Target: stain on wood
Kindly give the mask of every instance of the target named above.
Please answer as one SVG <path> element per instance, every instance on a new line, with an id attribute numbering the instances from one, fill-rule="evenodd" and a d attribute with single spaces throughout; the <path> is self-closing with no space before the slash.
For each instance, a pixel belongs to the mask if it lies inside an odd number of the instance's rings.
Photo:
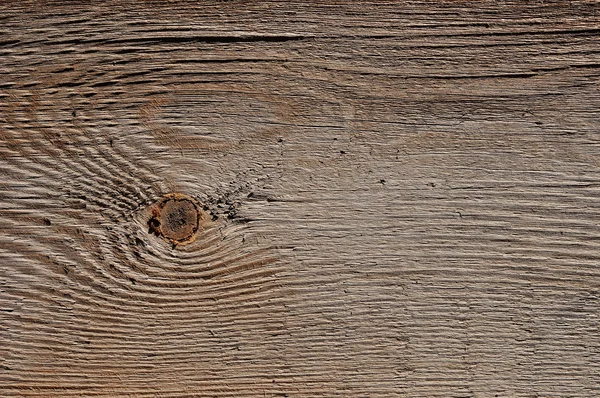
<path id="1" fill-rule="evenodd" d="M 600 10 L 597 1 L 399 2 L 133 2 L 113 0 L 93 5 L 61 1 L 1 3 L 0 12 L 0 395 L 26 397 L 596 397 L 600 395 L 600 149 Z"/>

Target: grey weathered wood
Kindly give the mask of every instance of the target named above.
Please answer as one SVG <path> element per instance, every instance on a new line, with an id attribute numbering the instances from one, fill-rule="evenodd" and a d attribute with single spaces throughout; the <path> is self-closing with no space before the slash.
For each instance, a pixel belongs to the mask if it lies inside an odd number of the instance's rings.
<path id="1" fill-rule="evenodd" d="M 0 396 L 181 397 L 185 396 L 330 397 L 595 397 L 600 395 L 600 202 L 600 11 L 598 2 L 317 2 L 306 4 L 286 2 L 111 2 L 86 6 L 78 2 L 2 2 L 0 12 Z M 213 217 L 193 244 L 175 247 L 147 232 L 148 208 L 168 192 L 182 192 L 199 200 Z"/>

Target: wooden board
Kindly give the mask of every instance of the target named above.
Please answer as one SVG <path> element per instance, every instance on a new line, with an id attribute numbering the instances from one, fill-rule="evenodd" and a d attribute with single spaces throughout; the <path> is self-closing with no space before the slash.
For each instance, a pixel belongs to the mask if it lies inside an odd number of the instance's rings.
<path id="1" fill-rule="evenodd" d="M 442 2 L 125 2 L 15 2 L 0 3 L 0 396 L 51 397 L 600 397 L 600 3 L 572 1 Z M 206 218 L 194 242 L 181 246 L 148 232 L 149 209 L 171 192 L 185 194 L 200 202 Z"/>

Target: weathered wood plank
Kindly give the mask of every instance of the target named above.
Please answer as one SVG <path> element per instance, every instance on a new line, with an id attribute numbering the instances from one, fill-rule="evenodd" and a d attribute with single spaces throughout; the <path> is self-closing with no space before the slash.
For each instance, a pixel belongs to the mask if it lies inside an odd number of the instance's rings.
<path id="1" fill-rule="evenodd" d="M 92 6 L 63 2 L 7 2 L 0 4 L 0 240 L 0 391 L 2 396 L 227 396 L 581 397 L 600 396 L 600 204 L 600 8 L 598 2 L 330 2 L 310 3 L 274 2 L 159 2 L 135 3 L 114 1 Z M 194 242 L 177 246 L 148 231 L 152 207 L 168 192 L 185 193 L 201 203 L 206 217 Z"/>

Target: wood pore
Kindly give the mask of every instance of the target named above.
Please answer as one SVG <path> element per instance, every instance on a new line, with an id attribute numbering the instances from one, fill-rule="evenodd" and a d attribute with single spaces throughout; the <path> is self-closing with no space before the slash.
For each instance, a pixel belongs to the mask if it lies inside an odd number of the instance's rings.
<path id="1" fill-rule="evenodd" d="M 0 7 L 0 397 L 600 397 L 600 5 L 597 1 L 265 2 L 212 1 L 116 2 L 2 1 Z M 171 193 L 188 195 L 201 205 L 202 222 L 191 244 L 174 245 L 152 232 L 152 208 Z M 194 217 L 180 216 L 183 232 L 172 226 L 174 239 L 189 235 Z"/>

